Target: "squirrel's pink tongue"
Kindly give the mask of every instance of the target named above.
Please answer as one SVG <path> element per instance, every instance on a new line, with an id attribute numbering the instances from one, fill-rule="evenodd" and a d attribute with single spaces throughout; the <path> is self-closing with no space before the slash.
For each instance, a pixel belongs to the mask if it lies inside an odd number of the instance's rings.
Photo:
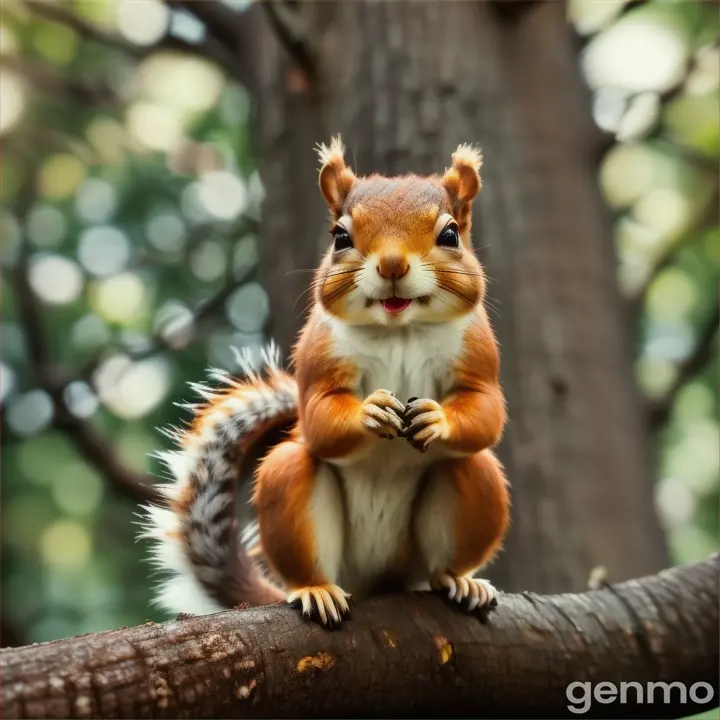
<path id="1" fill-rule="evenodd" d="M 395 297 L 382 300 L 382 304 L 387 313 L 399 313 L 406 309 L 410 304 L 412 300 Z"/>

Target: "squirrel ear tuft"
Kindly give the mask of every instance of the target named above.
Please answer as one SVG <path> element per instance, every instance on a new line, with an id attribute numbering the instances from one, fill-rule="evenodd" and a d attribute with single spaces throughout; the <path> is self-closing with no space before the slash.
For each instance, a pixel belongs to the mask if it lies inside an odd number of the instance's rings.
<path id="1" fill-rule="evenodd" d="M 482 185 L 479 172 L 482 165 L 482 155 L 480 150 L 468 144 L 461 144 L 452 155 L 452 165 L 445 173 L 442 179 L 443 184 L 451 196 L 457 212 L 465 206 L 466 211 L 480 190 Z"/>
<path id="2" fill-rule="evenodd" d="M 345 148 L 339 135 L 331 139 L 329 147 L 324 144 L 317 145 L 317 151 L 321 164 L 319 175 L 319 186 L 324 197 L 336 219 L 342 215 L 343 205 L 355 181 L 355 176 L 351 169 L 346 166 L 344 158 Z"/>

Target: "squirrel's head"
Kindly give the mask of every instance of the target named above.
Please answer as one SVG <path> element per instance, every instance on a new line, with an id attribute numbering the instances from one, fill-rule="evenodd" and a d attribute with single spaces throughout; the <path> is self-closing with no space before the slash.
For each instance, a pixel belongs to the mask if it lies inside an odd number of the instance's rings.
<path id="1" fill-rule="evenodd" d="M 452 156 L 452 165 L 443 175 L 390 177 L 375 175 L 359 177 L 345 164 L 343 144 L 338 136 L 327 146 L 319 145 L 320 162 L 319 186 L 331 212 L 331 233 L 333 242 L 316 276 L 316 298 L 326 311 L 350 324 L 395 326 L 411 324 L 445 322 L 470 313 L 483 298 L 485 289 L 484 272 L 472 249 L 470 233 L 472 204 L 481 187 L 480 175 L 481 153 L 469 145 L 460 145 Z"/>

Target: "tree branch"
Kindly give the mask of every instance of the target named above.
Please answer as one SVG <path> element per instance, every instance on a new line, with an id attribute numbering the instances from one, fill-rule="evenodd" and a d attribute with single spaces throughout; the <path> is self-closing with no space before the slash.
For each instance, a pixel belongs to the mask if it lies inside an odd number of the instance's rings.
<path id="1" fill-rule="evenodd" d="M 82 39 L 92 41 L 107 47 L 112 47 L 132 56 L 140 58 L 147 53 L 146 48 L 125 41 L 118 37 L 105 32 L 96 26 L 86 21 L 73 12 L 57 3 L 44 0 L 24 0 L 24 3 L 33 14 L 48 21 L 60 24 L 76 32 Z"/>
<path id="2" fill-rule="evenodd" d="M 685 384 L 701 371 L 713 357 L 713 342 L 717 336 L 720 322 L 720 308 L 716 305 L 704 325 L 699 329 L 694 351 L 678 365 L 675 378 L 662 397 L 648 402 L 648 420 L 652 430 L 657 431 L 666 423 L 678 394 Z"/>
<path id="3" fill-rule="evenodd" d="M 45 390 L 52 400 L 55 414 L 53 420 L 55 427 L 66 435 L 79 451 L 86 461 L 122 493 L 137 502 L 157 501 L 159 497 L 155 488 L 146 482 L 149 478 L 143 474 L 134 472 L 125 466 L 112 446 L 87 423 L 73 415 L 66 404 L 64 393 L 68 383 L 62 380 L 51 365 L 38 301 L 27 279 L 27 268 L 23 261 L 13 273 L 13 284 L 19 308 L 20 318 L 28 342 L 30 365 L 38 386 Z"/>
<path id="4" fill-rule="evenodd" d="M 78 374 L 79 378 L 87 382 L 91 381 L 92 376 L 110 352 L 122 352 L 134 361 L 146 359 L 171 347 L 173 337 L 166 333 L 166 327 L 159 327 L 155 333 L 148 346 L 139 350 L 114 347 L 105 347 L 82 366 Z M 215 294 L 195 306 L 192 311 L 192 316 L 188 321 L 194 328 L 193 339 L 204 325 L 219 313 L 230 296 L 240 285 L 246 279 L 246 275 L 231 275 Z M 258 228 L 254 220 L 246 217 L 235 227 L 227 231 L 230 237 L 240 236 L 248 232 L 257 233 Z M 196 239 L 200 240 L 207 237 L 212 230 L 213 225 L 201 225 L 195 230 L 187 242 L 188 246 L 192 245 Z M 228 261 L 229 267 L 232 261 Z"/>
<path id="5" fill-rule="evenodd" d="M 540 4 L 540 0 L 493 0 L 492 5 L 493 10 L 502 18 L 507 21 L 516 21 L 529 10 Z"/>
<path id="6" fill-rule="evenodd" d="M 315 51 L 309 31 L 299 12 L 291 8 L 285 0 L 265 0 L 262 4 L 272 26 L 280 41 L 289 53 L 307 74 L 309 78 L 314 78 L 316 71 Z"/>
<path id="7" fill-rule="evenodd" d="M 198 56 L 212 61 L 238 80 L 238 66 L 228 48 L 213 38 L 207 38 L 197 43 L 191 43 L 166 33 L 157 43 L 149 46 L 139 46 L 107 33 L 87 22 L 71 11 L 46 0 L 24 0 L 27 7 L 37 16 L 63 25 L 73 30 L 84 39 L 108 47 L 116 49 L 134 58 L 140 60 L 159 50 L 168 50 Z M 203 5 L 209 4 L 203 1 Z"/>
<path id="8" fill-rule="evenodd" d="M 194 16 L 205 25 L 207 32 L 221 43 L 228 50 L 234 55 L 243 38 L 241 27 L 241 14 L 214 0 L 164 0 L 171 7 L 182 8 Z"/>
<path id="9" fill-rule="evenodd" d="M 541 596 L 528 593 L 501 596 L 498 608 L 485 623 L 447 606 L 441 598 L 424 595 L 374 597 L 355 606 L 352 620 L 334 633 L 302 620 L 298 612 L 281 605 L 228 612 L 89 635 L 34 646 L 0 651 L 4 718 L 215 717 L 253 718 L 304 717 L 576 717 L 568 708 L 582 705 L 584 687 L 592 691 L 598 683 L 634 683 L 623 700 L 594 706 L 591 717 L 682 717 L 717 706 L 696 702 L 705 696 L 702 690 L 683 704 L 679 685 L 670 689 L 666 699 L 662 687 L 654 689 L 654 702 L 638 702 L 637 685 L 648 694 L 648 682 L 684 683 L 686 693 L 695 682 L 718 686 L 718 578 L 720 554 L 707 561 L 578 595 Z M 568 696 L 568 685 L 582 683 Z"/>
<path id="10" fill-rule="evenodd" d="M 693 238 L 698 230 L 709 225 L 716 226 L 718 219 L 718 207 L 720 207 L 720 187 L 716 185 L 714 191 L 709 197 L 707 202 L 699 213 L 697 217 L 687 229 L 679 240 L 668 245 L 656 260 L 645 281 L 634 293 L 627 298 L 628 315 L 633 319 L 633 324 L 637 325 L 651 287 L 658 276 L 676 260 L 678 253 L 682 251 Z"/>
<path id="11" fill-rule="evenodd" d="M 70 99 L 76 102 L 93 106 L 99 105 L 104 106 L 116 104 L 119 100 L 116 94 L 110 87 L 97 83 L 89 84 L 58 74 L 50 67 L 29 58 L 21 58 L 3 53 L 0 57 L 0 68 L 4 68 L 21 76 L 39 91 L 49 93 Z"/>
<path id="12" fill-rule="evenodd" d="M 55 414 L 53 422 L 58 429 L 65 433 L 90 464 L 116 488 L 138 502 L 157 501 L 159 496 L 155 488 L 146 482 L 143 474 L 133 472 L 124 465 L 110 444 L 97 434 L 91 426 L 71 413 L 63 395 L 68 382 L 63 381 L 52 362 L 42 318 L 41 306 L 29 282 L 28 269 L 30 250 L 26 241 L 22 244 L 17 266 L 10 271 L 10 277 L 16 297 L 20 322 L 27 340 L 29 364 L 37 385 L 48 393 L 53 403 Z M 23 218 L 29 208 L 34 188 L 34 172 L 30 172 L 26 181 L 20 189 L 16 202 L 17 215 Z"/>

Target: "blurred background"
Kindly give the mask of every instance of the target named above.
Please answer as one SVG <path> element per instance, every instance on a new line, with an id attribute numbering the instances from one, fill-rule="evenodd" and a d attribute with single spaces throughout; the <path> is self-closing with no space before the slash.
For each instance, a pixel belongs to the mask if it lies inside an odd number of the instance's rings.
<path id="1" fill-rule="evenodd" d="M 277 172 L 295 173 L 314 198 L 315 162 L 312 145 L 343 127 L 351 161 L 356 145 L 351 123 L 327 117 L 325 127 L 301 127 L 309 115 L 292 103 L 324 103 L 312 61 L 341 51 L 332 23 L 282 1 L 261 9 L 243 1 L 71 0 L 52 2 L 6 0 L 0 27 L 0 133 L 2 137 L 2 361 L 0 368 L 2 427 L 2 645 L 18 645 L 163 619 L 149 604 L 151 588 L 143 545 L 135 542 L 137 503 L 148 498 L 147 484 L 159 469 L 147 453 L 169 443 L 155 428 L 181 422 L 177 403 L 191 398 L 186 382 L 201 379 L 207 365 L 232 367 L 231 347 L 256 346 L 275 333 L 286 347 L 308 299 L 296 299 L 311 277 L 299 271 L 315 267 L 321 242 L 298 255 L 297 225 L 277 223 L 277 204 L 306 204 L 290 191 L 271 204 L 264 201 Z M 613 265 L 614 288 L 632 356 L 632 382 L 648 416 L 643 435 L 652 455 L 652 491 L 647 501 L 667 541 L 667 563 L 695 562 L 717 548 L 720 444 L 717 397 L 718 161 L 720 154 L 718 5 L 708 2 L 573 0 L 562 11 L 573 67 L 585 90 L 578 101 L 595 126 L 586 137 L 589 174 L 600 189 Z M 503 32 L 543 33 L 541 2 L 493 11 Z M 461 140 L 482 143 L 489 168 L 511 162 L 507 151 L 469 123 Z M 372 158 L 358 146 L 362 171 L 406 167 L 376 140 Z M 451 41 L 421 27 L 425 41 L 407 67 L 422 66 L 428 44 L 451 51 Z M 389 10 L 373 43 L 394 46 L 394 25 L 405 20 Z M 267 136 L 281 112 L 290 144 L 272 145 Z M 562 135 L 574 120 L 556 106 L 548 123 Z M 264 33 L 232 34 L 261 12 Z M 265 90 L 277 71 L 286 97 L 282 104 Z M 308 26 L 324 31 L 321 50 L 306 44 Z M 272 32 L 282 64 L 263 63 Z M 339 61 L 339 79 L 322 87 L 329 93 L 354 75 Z M 490 172 L 480 204 L 481 214 L 497 190 Z M 502 324 L 508 301 L 494 303 L 492 318 Z M 301 149 L 290 152 L 295 131 L 303 136 Z M 518 90 L 509 82 L 492 100 Z M 563 203 L 539 190 L 541 202 Z M 312 211 L 323 221 L 319 194 Z M 605 519 L 606 534 L 621 532 Z M 274 222 L 271 239 L 261 233 Z M 454 149 L 448 139 L 441 158 Z M 411 112 L 407 123 L 424 122 Z"/>

